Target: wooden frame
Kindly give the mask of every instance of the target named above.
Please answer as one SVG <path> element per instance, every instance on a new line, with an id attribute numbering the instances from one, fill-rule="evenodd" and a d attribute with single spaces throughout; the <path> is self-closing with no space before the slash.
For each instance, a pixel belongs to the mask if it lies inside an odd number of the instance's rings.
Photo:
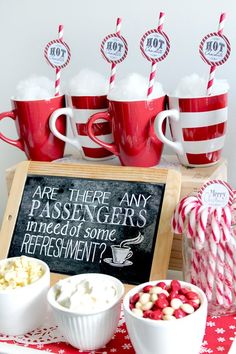
<path id="1" fill-rule="evenodd" d="M 115 166 L 74 164 L 48 163 L 27 161 L 19 164 L 16 169 L 1 229 L 0 238 L 0 259 L 7 257 L 11 243 L 25 185 L 26 180 L 28 175 L 56 176 L 82 178 L 88 178 L 102 180 L 127 181 L 165 184 L 165 188 L 156 241 L 151 267 L 150 280 L 163 279 L 166 277 L 169 261 L 173 237 L 171 230 L 170 221 L 175 207 L 179 199 L 181 183 L 181 176 L 179 172 L 173 170 L 150 168 L 140 168 Z M 66 275 L 52 273 L 52 283 Z M 128 285 L 127 289 L 132 286 Z"/>

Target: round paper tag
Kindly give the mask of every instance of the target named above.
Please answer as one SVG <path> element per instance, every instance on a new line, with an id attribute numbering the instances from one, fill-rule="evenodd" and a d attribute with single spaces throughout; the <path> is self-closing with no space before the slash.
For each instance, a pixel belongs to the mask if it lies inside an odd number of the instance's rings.
<path id="1" fill-rule="evenodd" d="M 68 65 L 68 64 L 70 60 L 70 49 L 68 45 L 64 42 L 58 39 L 51 41 L 46 45 L 44 52 L 44 55 L 49 64 L 54 68 L 63 68 Z"/>
<path id="2" fill-rule="evenodd" d="M 109 35 L 103 39 L 101 46 L 101 51 L 104 58 L 110 63 L 116 63 L 114 64 L 120 63 L 124 60 L 127 55 L 128 51 L 128 46 L 126 40 L 121 36 L 115 33 Z"/>
<path id="3" fill-rule="evenodd" d="M 214 66 L 219 66 L 225 63 L 228 59 L 230 55 L 231 49 L 230 43 L 228 39 L 224 35 L 220 35 L 217 33 L 213 33 L 206 35 L 202 40 L 199 47 L 199 51 L 202 59 L 209 65 Z"/>
<path id="4" fill-rule="evenodd" d="M 232 205 L 234 193 L 232 189 L 226 182 L 219 180 L 214 180 L 206 183 L 201 189 L 198 194 L 198 196 L 203 205 L 205 205 L 211 207 L 223 207 Z"/>
<path id="5" fill-rule="evenodd" d="M 148 60 L 154 63 L 159 62 L 165 59 L 167 56 L 169 52 L 170 48 L 170 43 L 169 39 L 166 34 L 155 29 L 153 29 L 145 33 L 141 39 L 140 44 L 140 48 L 143 54 L 146 58 Z"/>

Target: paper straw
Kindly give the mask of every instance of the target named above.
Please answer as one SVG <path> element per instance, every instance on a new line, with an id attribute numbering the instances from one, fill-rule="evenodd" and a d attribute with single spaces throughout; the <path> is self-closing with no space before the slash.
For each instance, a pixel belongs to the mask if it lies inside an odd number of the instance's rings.
<path id="1" fill-rule="evenodd" d="M 211 95 L 212 91 L 212 89 L 214 81 L 216 69 L 216 65 L 214 65 L 210 67 L 210 71 L 208 80 L 207 91 L 207 95 Z M 222 13 L 220 16 L 219 24 L 218 29 L 218 34 L 221 35 L 223 34 L 224 25 L 225 23 L 226 13 Z"/>
<path id="2" fill-rule="evenodd" d="M 151 66 L 151 70 L 149 78 L 149 82 L 147 94 L 147 98 L 149 98 L 153 91 L 154 84 L 157 68 L 157 63 L 152 62 Z M 163 29 L 163 25 L 165 17 L 165 13 L 164 12 L 160 12 L 158 25 L 157 29 L 160 33 Z"/>
<path id="3" fill-rule="evenodd" d="M 61 74 L 61 70 L 60 68 L 56 68 L 56 72 L 55 87 L 55 96 L 59 96 L 60 92 L 60 88 Z M 59 40 L 63 40 L 63 35 L 64 29 L 63 25 L 60 24 L 58 30 L 58 38 Z"/>
<path id="4" fill-rule="evenodd" d="M 112 63 L 111 68 L 110 78 L 109 87 L 109 92 L 114 87 L 116 71 L 116 64 L 114 63 Z M 116 34 L 120 35 L 121 28 L 121 24 L 122 20 L 121 18 L 117 18 L 116 27 Z"/>

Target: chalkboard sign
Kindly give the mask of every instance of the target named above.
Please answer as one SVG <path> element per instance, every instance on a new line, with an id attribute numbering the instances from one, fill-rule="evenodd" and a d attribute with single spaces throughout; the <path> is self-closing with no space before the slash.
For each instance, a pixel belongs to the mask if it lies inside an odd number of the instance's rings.
<path id="1" fill-rule="evenodd" d="M 165 277 L 168 265 L 172 236 L 170 232 L 170 217 L 178 198 L 180 178 L 178 174 L 173 171 L 153 169 L 141 169 L 120 167 L 81 165 L 66 165 L 47 163 L 27 162 L 17 168 L 12 188 L 1 234 L 11 225 L 12 231 L 9 236 L 6 252 L 8 257 L 24 255 L 41 259 L 48 264 L 52 273 L 70 275 L 94 272 L 110 274 L 118 278 L 125 283 L 135 285 L 153 278 Z M 19 179 L 16 183 L 17 175 L 21 175 L 20 182 L 21 190 L 17 197 L 18 207 L 13 217 L 12 202 L 17 200 L 14 189 L 17 185 L 19 190 Z"/>

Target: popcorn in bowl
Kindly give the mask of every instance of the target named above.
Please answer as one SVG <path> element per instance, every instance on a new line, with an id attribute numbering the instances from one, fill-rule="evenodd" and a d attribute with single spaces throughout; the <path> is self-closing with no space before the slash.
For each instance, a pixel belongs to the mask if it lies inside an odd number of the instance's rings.
<path id="1" fill-rule="evenodd" d="M 26 286 L 31 284 L 35 282 L 45 274 L 45 270 L 41 264 L 31 260 L 30 258 L 24 256 L 20 256 L 22 257 L 10 259 L 4 263 L 0 264 L 0 290 L 8 290 Z"/>
<path id="2" fill-rule="evenodd" d="M 47 299 L 46 301 L 47 292 L 50 286 L 50 270 L 46 263 L 36 258 L 21 256 L 23 257 L 16 257 L 0 260 L 0 333 L 8 335 L 23 335 L 37 328 L 43 324 L 47 310 Z"/>

